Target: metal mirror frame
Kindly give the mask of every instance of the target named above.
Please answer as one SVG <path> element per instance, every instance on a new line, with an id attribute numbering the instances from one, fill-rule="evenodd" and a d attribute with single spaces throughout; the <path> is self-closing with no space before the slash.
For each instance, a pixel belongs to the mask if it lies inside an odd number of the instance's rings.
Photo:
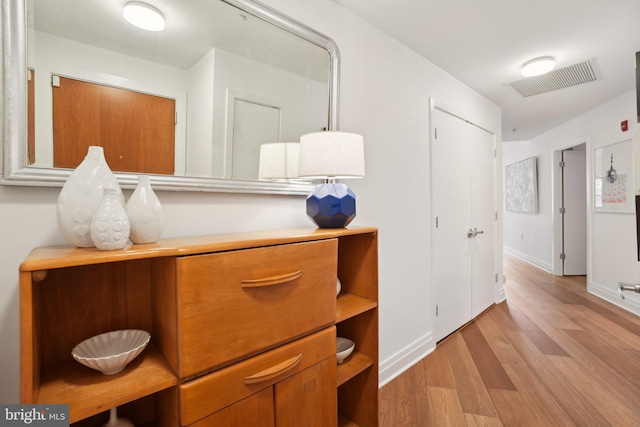
<path id="1" fill-rule="evenodd" d="M 62 187 L 73 171 L 65 169 L 27 167 L 27 63 L 26 0 L 2 0 L 2 54 L 3 60 L 1 74 L 2 117 L 3 157 L 2 185 Z M 261 3 L 251 0 L 219 0 L 238 8 L 289 32 L 328 51 L 330 59 L 328 130 L 338 130 L 339 80 L 340 55 L 336 44 L 332 39 L 300 23 Z M 149 175 L 154 189 L 162 190 L 297 195 L 307 195 L 313 188 L 312 183 L 249 181 L 209 178 L 199 178 L 163 175 Z M 116 176 L 121 187 L 130 189 L 136 187 L 138 174 L 117 172 Z"/>

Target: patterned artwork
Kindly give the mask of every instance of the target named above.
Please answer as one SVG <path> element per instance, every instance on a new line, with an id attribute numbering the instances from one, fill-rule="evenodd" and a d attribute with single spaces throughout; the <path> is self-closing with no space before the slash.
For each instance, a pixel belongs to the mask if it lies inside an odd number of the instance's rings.
<path id="1" fill-rule="evenodd" d="M 594 203 L 596 211 L 607 212 L 634 212 L 633 184 L 635 180 L 632 164 L 632 141 L 629 140 L 594 149 Z"/>
<path id="2" fill-rule="evenodd" d="M 507 211 L 527 213 L 537 213 L 538 208 L 537 187 L 537 173 L 536 158 L 532 157 L 505 167 L 505 201 Z"/>
<path id="3" fill-rule="evenodd" d="M 602 197 L 602 204 L 621 204 L 627 202 L 627 178 L 625 174 L 617 176 L 618 177 L 613 183 L 606 179 L 603 180 Z"/>

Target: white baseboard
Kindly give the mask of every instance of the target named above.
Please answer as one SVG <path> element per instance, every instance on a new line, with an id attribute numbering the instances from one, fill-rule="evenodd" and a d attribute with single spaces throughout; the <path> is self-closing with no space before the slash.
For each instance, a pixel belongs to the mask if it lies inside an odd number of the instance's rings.
<path id="1" fill-rule="evenodd" d="M 381 388 L 407 370 L 412 366 L 417 363 L 429 354 L 434 351 L 436 344 L 430 331 L 429 333 L 403 349 L 384 361 L 380 362 L 379 367 L 379 387 Z"/>
<path id="2" fill-rule="evenodd" d="M 553 266 L 546 262 L 541 261 L 517 250 L 507 246 L 503 246 L 503 251 L 505 254 L 513 256 L 520 259 L 525 262 L 534 266 L 548 273 L 553 274 Z"/>
<path id="3" fill-rule="evenodd" d="M 603 299 L 636 315 L 640 316 L 640 302 L 635 298 L 626 298 L 623 300 L 618 296 L 617 291 L 613 291 L 609 288 L 593 282 L 589 282 L 587 289 L 588 292 Z M 633 293 L 626 293 L 629 295 L 633 295 Z"/>

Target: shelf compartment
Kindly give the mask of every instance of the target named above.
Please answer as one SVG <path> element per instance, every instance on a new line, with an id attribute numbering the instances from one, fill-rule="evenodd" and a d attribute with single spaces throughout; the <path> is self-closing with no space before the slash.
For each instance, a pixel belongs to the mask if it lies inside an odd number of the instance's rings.
<path id="1" fill-rule="evenodd" d="M 359 427 L 358 425 L 346 417 L 341 414 L 338 414 L 338 427 Z"/>
<path id="2" fill-rule="evenodd" d="M 357 352 L 355 352 L 347 358 L 343 363 L 337 365 L 337 385 L 338 387 L 345 383 L 369 367 L 373 365 L 373 359 L 367 355 Z"/>
<path id="3" fill-rule="evenodd" d="M 171 387 L 177 384 L 177 379 L 164 358 L 154 345 L 150 345 L 119 374 L 109 376 L 84 366 L 76 361 L 53 366 L 46 369 L 41 381 L 37 404 L 70 404 L 70 422 L 72 423 L 108 410 L 112 408 Z"/>
<path id="4" fill-rule="evenodd" d="M 347 293 L 343 293 L 338 296 L 336 304 L 336 322 L 338 323 L 353 317 L 377 307 L 377 302 L 375 301 L 352 294 Z"/>

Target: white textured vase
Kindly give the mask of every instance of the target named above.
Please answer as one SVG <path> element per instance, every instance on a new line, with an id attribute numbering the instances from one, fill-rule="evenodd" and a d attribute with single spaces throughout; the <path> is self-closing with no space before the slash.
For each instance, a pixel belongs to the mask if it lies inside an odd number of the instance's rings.
<path id="1" fill-rule="evenodd" d="M 129 243 L 130 225 L 125 209 L 119 199 L 117 189 L 113 187 L 105 187 L 103 190 L 104 196 L 95 214 L 91 223 L 91 238 L 96 247 L 101 250 L 115 250 L 124 248 Z"/>
<path id="2" fill-rule="evenodd" d="M 60 193 L 57 204 L 57 218 L 60 229 L 66 241 L 73 245 L 80 247 L 94 247 L 90 234 L 90 227 L 92 219 L 103 197 L 103 188 L 108 185 L 117 189 L 119 201 L 124 205 L 124 197 L 115 176 L 111 171 L 105 160 L 103 148 L 98 146 L 90 146 L 86 157 L 72 173 L 64 185 Z"/>
<path id="3" fill-rule="evenodd" d="M 138 184 L 126 205 L 126 210 L 131 226 L 131 231 L 130 238 L 132 242 L 140 244 L 157 242 L 162 234 L 164 227 L 164 216 L 161 204 L 158 198 L 151 187 L 149 177 L 145 175 L 141 175 L 138 180 Z"/>

